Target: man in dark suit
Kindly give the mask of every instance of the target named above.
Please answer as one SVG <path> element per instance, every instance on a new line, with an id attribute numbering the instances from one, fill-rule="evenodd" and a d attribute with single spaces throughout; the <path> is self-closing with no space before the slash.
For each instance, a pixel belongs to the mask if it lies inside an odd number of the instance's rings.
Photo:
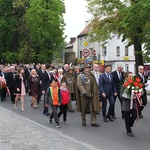
<path id="1" fill-rule="evenodd" d="M 145 89 L 145 86 L 148 86 L 146 77 L 144 75 L 144 68 L 141 64 L 139 67 L 138 65 L 138 72 L 136 76 L 137 77 L 141 79 L 141 83 L 143 84 L 143 94 L 141 98 L 142 100 L 142 106 L 140 107 L 139 118 L 143 119 L 141 118 L 143 118 L 142 111 L 146 105 L 147 103 L 147 93 Z"/>
<path id="2" fill-rule="evenodd" d="M 41 82 L 42 80 L 42 74 L 45 72 L 46 68 L 45 64 L 41 64 L 43 65 L 41 66 L 38 64 L 37 63 L 35 68 L 40 79 Z M 41 100 L 42 92 L 42 86 L 40 86 L 39 89 L 37 100 L 38 105 L 40 101 L 43 101 Z"/>
<path id="3" fill-rule="evenodd" d="M 105 73 L 101 74 L 99 80 L 99 87 L 101 95 L 102 103 L 102 110 L 103 118 L 104 122 L 108 122 L 107 117 L 110 121 L 114 121 L 111 116 L 113 110 L 114 102 L 114 96 L 117 96 L 117 92 L 115 86 L 113 78 L 113 76 L 114 75 L 110 74 L 111 70 L 111 66 L 107 65 L 109 66 L 105 66 Z M 106 117 L 107 100 L 108 99 L 110 104 L 109 109 Z"/>
<path id="4" fill-rule="evenodd" d="M 8 87 L 10 92 L 11 101 L 14 105 L 15 101 L 15 97 L 14 93 L 15 85 L 15 74 L 16 76 L 15 67 L 13 66 L 11 66 L 11 72 L 9 72 L 7 76 L 7 82 L 6 80 L 7 84 Z"/>
<path id="5" fill-rule="evenodd" d="M 24 76 L 25 74 L 25 83 L 26 93 L 28 90 L 28 77 L 30 76 L 31 68 L 30 70 L 30 65 L 28 63 L 25 67 Z"/>
<path id="6" fill-rule="evenodd" d="M 25 80 L 28 80 L 28 78 L 30 75 L 31 70 L 29 64 L 27 64 L 24 72 L 25 76 Z"/>
<path id="7" fill-rule="evenodd" d="M 120 102 L 122 107 L 122 98 L 121 100 L 120 95 L 121 85 L 122 85 L 124 81 L 124 77 L 123 66 L 122 65 L 118 65 L 116 70 L 112 72 L 113 77 L 115 86 L 117 91 L 117 96 L 114 96 L 114 105 L 112 114 L 112 118 L 115 119 L 116 119 L 115 112 L 115 105 L 116 99 L 118 96 L 118 98 Z M 122 118 L 124 118 L 123 113 L 122 111 Z"/>
<path id="8" fill-rule="evenodd" d="M 49 71 L 51 70 L 51 66 L 52 65 L 48 64 L 46 66 L 46 70 L 43 74 L 42 72 L 42 94 L 46 94 L 45 93 L 46 91 L 49 87 L 52 82 L 53 78 L 53 76 L 50 76 Z M 44 107 L 43 114 L 46 114 L 44 115 L 49 116 L 48 107 L 45 107 L 45 95 L 44 96 Z"/>

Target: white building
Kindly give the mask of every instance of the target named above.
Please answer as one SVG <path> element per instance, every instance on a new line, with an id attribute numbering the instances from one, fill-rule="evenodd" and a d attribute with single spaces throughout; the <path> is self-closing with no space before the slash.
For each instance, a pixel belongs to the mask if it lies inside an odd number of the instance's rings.
<path id="1" fill-rule="evenodd" d="M 75 52 L 75 56 L 77 57 L 77 52 L 78 54 L 77 47 L 77 38 L 75 37 L 71 37 L 69 43 L 66 45 L 65 50 L 66 48 L 66 52 Z"/>
<path id="2" fill-rule="evenodd" d="M 96 55 L 97 59 L 95 62 L 95 63 L 99 63 L 112 66 L 112 71 L 114 71 L 117 67 L 118 64 L 122 64 L 125 72 L 128 71 L 135 73 L 135 64 L 134 47 L 132 46 L 128 47 L 127 44 L 128 44 L 127 41 L 123 42 L 121 41 L 122 39 L 122 37 L 118 37 L 117 35 L 113 38 L 112 39 L 108 39 L 106 44 L 103 46 L 102 47 L 102 43 L 94 42 L 90 43 L 90 37 L 88 37 L 86 36 L 90 29 L 90 25 L 87 25 L 87 22 L 84 30 L 77 36 L 78 40 L 78 46 L 77 50 L 78 50 L 77 54 L 77 58 L 84 58 L 83 50 L 85 53 L 85 49 L 86 50 L 90 52 L 88 57 L 85 58 L 86 61 L 92 61 L 93 54 L 93 50 L 97 51 L 96 52 L 95 57 Z M 87 54 L 88 56 L 88 53 Z"/>

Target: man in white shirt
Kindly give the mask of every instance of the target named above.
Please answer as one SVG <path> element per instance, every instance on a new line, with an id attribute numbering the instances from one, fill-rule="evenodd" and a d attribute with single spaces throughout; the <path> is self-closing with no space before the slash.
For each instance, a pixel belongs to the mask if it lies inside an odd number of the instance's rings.
<path id="1" fill-rule="evenodd" d="M 143 119 L 141 118 L 143 118 L 142 111 L 146 105 L 147 103 L 147 94 L 145 88 L 145 86 L 148 86 L 146 77 L 144 75 L 144 68 L 142 65 L 138 66 L 138 74 L 135 76 L 141 79 L 141 83 L 143 84 L 143 95 L 141 96 L 142 102 L 142 106 L 140 107 L 139 118 Z"/>
<path id="2" fill-rule="evenodd" d="M 100 99 L 99 84 L 99 79 L 100 75 L 99 68 L 98 64 L 94 64 L 93 66 L 93 70 L 92 73 L 95 77 L 98 88 L 98 93 L 99 91 L 98 95 L 99 94 L 100 108 L 102 107 L 102 101 Z M 96 113 L 99 114 L 99 112 Z"/>

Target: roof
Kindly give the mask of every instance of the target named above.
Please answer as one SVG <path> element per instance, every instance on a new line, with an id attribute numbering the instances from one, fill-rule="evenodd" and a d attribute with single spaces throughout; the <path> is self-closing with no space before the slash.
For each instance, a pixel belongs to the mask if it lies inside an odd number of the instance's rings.
<path id="1" fill-rule="evenodd" d="M 90 29 L 91 25 L 89 25 L 91 24 L 87 25 L 84 29 L 77 37 L 77 38 L 86 36 Z"/>
<path id="2" fill-rule="evenodd" d="M 76 41 L 76 39 L 77 38 L 74 37 L 70 38 L 70 42 L 67 44 L 65 48 L 73 47 L 73 45 Z"/>

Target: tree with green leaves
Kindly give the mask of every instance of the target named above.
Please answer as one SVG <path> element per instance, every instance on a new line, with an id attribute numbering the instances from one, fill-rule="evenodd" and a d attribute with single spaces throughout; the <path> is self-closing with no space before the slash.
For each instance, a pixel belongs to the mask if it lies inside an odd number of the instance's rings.
<path id="1" fill-rule="evenodd" d="M 27 27 L 29 30 L 32 42 L 34 43 L 34 47 L 32 48 L 36 49 L 36 54 L 39 62 L 51 62 L 53 58 L 54 53 L 56 53 L 59 49 L 64 40 L 63 36 L 64 32 L 64 23 L 63 14 L 65 9 L 63 1 L 59 0 L 30 0 L 29 7 L 26 14 L 26 19 Z"/>
<path id="2" fill-rule="evenodd" d="M 46 63 L 50 62 L 53 58 L 53 53 L 59 54 L 60 48 L 64 41 L 63 34 L 64 29 L 64 25 L 63 13 L 65 12 L 65 8 L 63 0 L 0 0 L 0 62 L 3 63 L 7 62 L 11 63 L 18 62 L 24 63 L 37 62 Z"/>
<path id="3" fill-rule="evenodd" d="M 15 29 L 16 19 L 14 18 L 13 11 L 12 0 L 0 0 L 0 57 L 2 62 L 5 61 L 5 56 L 3 54 L 6 52 L 10 52 L 14 53 L 13 46 L 13 42 Z"/>
<path id="4" fill-rule="evenodd" d="M 142 49 L 142 44 L 144 44 L 145 51 L 149 51 L 150 37 L 150 0 L 86 0 L 88 4 L 88 10 L 92 15 L 93 16 L 92 21 L 92 30 L 90 34 L 93 35 L 93 41 L 105 41 L 110 38 L 111 38 L 111 35 L 116 35 L 114 34 L 123 35 L 123 41 L 127 39 L 129 40 L 129 45 L 133 44 L 134 46 L 136 67 L 143 64 Z"/>

